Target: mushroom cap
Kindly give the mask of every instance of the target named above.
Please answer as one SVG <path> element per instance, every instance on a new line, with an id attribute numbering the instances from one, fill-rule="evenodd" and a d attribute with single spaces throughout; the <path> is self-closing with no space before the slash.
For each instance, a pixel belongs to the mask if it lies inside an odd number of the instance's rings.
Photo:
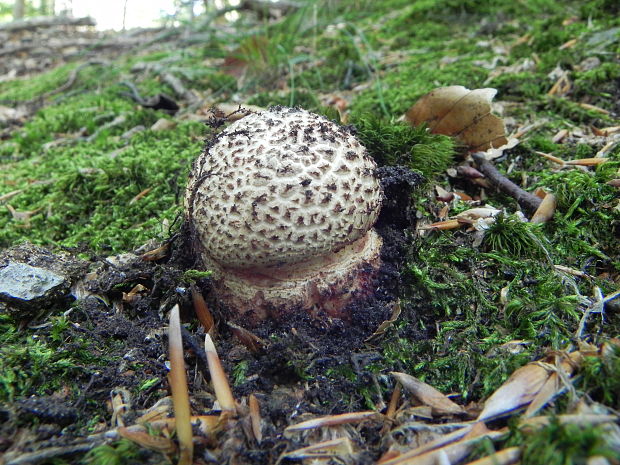
<path id="1" fill-rule="evenodd" d="M 235 268 L 264 267 L 296 263 L 337 251 L 364 236 L 374 224 L 380 211 L 382 195 L 379 182 L 375 175 L 376 165 L 348 128 L 342 127 L 321 116 L 296 108 L 275 107 L 263 112 L 251 114 L 237 121 L 217 135 L 195 162 L 185 195 L 186 211 L 205 261 L 214 261 L 223 266 Z"/>

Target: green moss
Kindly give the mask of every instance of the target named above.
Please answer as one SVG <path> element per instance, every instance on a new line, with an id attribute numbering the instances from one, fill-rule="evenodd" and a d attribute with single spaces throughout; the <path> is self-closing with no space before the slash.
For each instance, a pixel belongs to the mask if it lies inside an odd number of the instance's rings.
<path id="1" fill-rule="evenodd" d="M 104 138 L 97 144 L 84 142 L 69 148 L 51 150 L 46 157 L 36 157 L 15 163 L 10 171 L 3 173 L 4 182 L 13 182 L 16 189 L 24 189 L 23 193 L 11 200 L 12 205 L 17 211 L 30 210 L 39 211 L 26 223 L 16 220 L 7 212 L 0 216 L 0 246 L 5 247 L 25 239 L 38 244 L 58 244 L 73 246 L 84 243 L 96 250 L 120 251 L 135 247 L 153 237 L 166 238 L 167 232 L 162 226 L 163 219 L 172 223 L 180 210 L 179 200 L 191 162 L 201 150 L 204 128 L 198 123 L 183 123 L 173 131 L 155 132 L 145 131 L 134 136 L 130 147 L 114 158 L 109 154 L 119 143 Z M 33 178 L 46 182 L 33 186 L 28 184 Z M 150 189 L 138 199 L 136 195 Z"/>
<path id="2" fill-rule="evenodd" d="M 511 434 L 507 445 L 519 445 L 522 449 L 521 463 L 525 465 L 575 465 L 586 463 L 589 457 L 600 456 L 610 459 L 617 459 L 617 452 L 611 443 L 607 440 L 610 436 L 603 426 L 582 425 L 569 424 L 563 425 L 553 418 L 549 425 L 534 431 L 524 431 L 513 425 L 511 429 Z"/>
<path id="3" fill-rule="evenodd" d="M 127 439 L 122 439 L 112 444 L 103 444 L 96 447 L 89 451 L 80 462 L 86 465 L 121 465 L 129 463 L 138 463 L 145 458 L 144 449 L 141 450 L 137 444 Z"/>
<path id="4" fill-rule="evenodd" d="M 92 362 L 93 358 L 85 351 L 78 350 L 81 341 L 74 341 L 76 350 L 69 352 L 57 350 L 61 343 L 67 343 L 61 335 L 67 325 L 67 321 L 62 317 L 53 318 L 53 324 L 49 335 L 35 335 L 19 332 L 14 323 L 7 315 L 0 315 L 0 401 L 11 402 L 17 398 L 34 394 L 41 395 L 48 395 L 65 385 L 73 382 L 76 376 L 83 372 L 82 364 L 86 362 Z"/>
<path id="5" fill-rule="evenodd" d="M 612 231 L 620 225 L 620 212 L 615 208 L 617 196 L 615 189 L 605 183 L 613 173 L 616 163 L 608 163 L 609 167 L 601 166 L 594 173 L 577 170 L 566 170 L 555 173 L 544 174 L 538 184 L 556 194 L 558 204 L 554 222 L 546 226 L 550 233 L 550 240 L 554 243 L 556 251 L 563 259 L 580 266 L 593 256 L 618 262 L 619 256 L 616 242 Z"/>
<path id="6" fill-rule="evenodd" d="M 253 105 L 265 108 L 278 105 L 292 107 L 298 106 L 307 110 L 315 112 L 322 106 L 315 95 L 307 90 L 297 89 L 298 90 L 283 93 L 277 92 L 265 92 L 256 94 L 249 99 L 247 103 Z"/>
<path id="7" fill-rule="evenodd" d="M 25 101 L 34 98 L 59 87 L 68 79 L 69 73 L 77 66 L 74 64 L 68 64 L 56 68 L 40 75 L 37 79 L 22 79 L 4 82 L 0 83 L 0 100 L 8 100 Z"/>
<path id="8" fill-rule="evenodd" d="M 247 375 L 246 375 L 249 368 L 249 360 L 243 360 L 236 364 L 233 369 L 232 374 L 233 385 L 238 386 L 242 384 L 246 381 Z"/>
<path id="9" fill-rule="evenodd" d="M 205 279 L 212 276 L 212 271 L 203 271 L 190 269 L 185 271 L 182 278 L 183 281 L 191 283 L 201 279 Z"/>
<path id="10" fill-rule="evenodd" d="M 617 410 L 620 406 L 620 398 L 618 394 L 620 391 L 620 349 L 616 346 L 609 346 L 607 352 L 601 357 L 586 357 L 581 370 L 581 376 L 577 383 L 577 387 L 591 398 L 608 406 Z"/>
<path id="11" fill-rule="evenodd" d="M 485 232 L 483 243 L 489 250 L 502 253 L 506 253 L 514 257 L 544 258 L 549 256 L 547 251 L 546 240 L 539 233 L 539 228 L 513 215 L 500 214 L 496 216 L 494 221 Z"/>
<path id="12" fill-rule="evenodd" d="M 452 139 L 444 136 L 430 134 L 425 127 L 412 127 L 408 124 L 394 121 L 386 121 L 370 115 L 365 115 L 352 120 L 358 131 L 358 136 L 362 142 L 379 165 L 404 165 L 423 173 L 426 177 L 431 178 L 445 171 L 452 164 L 454 152 L 454 143 Z"/>

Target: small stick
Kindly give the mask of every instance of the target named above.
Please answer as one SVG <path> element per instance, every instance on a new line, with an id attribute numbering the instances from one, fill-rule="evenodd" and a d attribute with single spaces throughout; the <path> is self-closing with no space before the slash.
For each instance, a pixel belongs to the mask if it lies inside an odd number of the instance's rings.
<path id="1" fill-rule="evenodd" d="M 520 206 L 530 212 L 534 212 L 540 207 L 541 199 L 534 195 L 524 190 L 515 184 L 502 174 L 487 160 L 482 152 L 472 153 L 472 157 L 478 166 L 478 168 L 486 177 L 494 185 L 501 191 L 516 199 Z"/>

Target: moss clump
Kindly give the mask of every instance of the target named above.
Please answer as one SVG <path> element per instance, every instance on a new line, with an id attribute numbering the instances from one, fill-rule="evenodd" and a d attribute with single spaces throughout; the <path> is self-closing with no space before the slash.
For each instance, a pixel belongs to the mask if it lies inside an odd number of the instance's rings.
<path id="1" fill-rule="evenodd" d="M 499 214 L 495 217 L 495 221 L 490 225 L 484 236 L 483 243 L 490 251 L 505 253 L 517 258 L 522 257 L 540 258 L 549 257 L 545 244 L 546 240 L 539 232 L 539 228 L 514 215 Z"/>
<path id="2" fill-rule="evenodd" d="M 267 92 L 259 93 L 251 97 L 247 103 L 253 105 L 265 108 L 273 106 L 284 106 L 293 107 L 297 106 L 314 112 L 321 107 L 320 103 L 315 95 L 307 90 L 297 89 L 297 90 L 284 93 L 272 92 Z"/>
<path id="3" fill-rule="evenodd" d="M 577 170 L 568 170 L 541 175 L 538 185 L 555 193 L 558 204 L 554 221 L 545 227 L 559 257 L 580 268 L 593 257 L 611 261 L 612 266 L 620 269 L 620 257 L 614 233 L 620 226 L 620 213 L 617 208 L 617 192 L 613 187 L 606 184 L 617 168 L 618 163 L 607 163 L 599 167 L 594 173 Z"/>
<path id="4" fill-rule="evenodd" d="M 608 406 L 617 410 L 620 408 L 620 398 L 618 394 L 620 391 L 620 348 L 617 346 L 612 346 L 600 357 L 587 357 L 584 361 L 581 371 L 582 375 L 577 384 L 578 389 L 584 392 L 591 398 Z"/>
<path id="5" fill-rule="evenodd" d="M 112 444 L 103 444 L 94 448 L 87 453 L 81 462 L 86 465 L 121 465 L 129 463 L 144 463 L 148 457 L 153 454 L 146 449 L 140 447 L 135 443 L 127 439 L 122 439 Z M 159 460 L 163 460 L 162 456 Z"/>
<path id="6" fill-rule="evenodd" d="M 587 462 L 589 457 L 600 456 L 613 460 L 617 458 L 617 451 L 607 440 L 610 436 L 603 426 L 567 424 L 563 425 L 553 418 L 550 424 L 542 428 L 529 431 L 524 431 L 513 425 L 511 429 L 510 437 L 507 442 L 509 446 L 517 445 L 522 447 L 521 463 L 529 465 L 579 465 Z"/>
<path id="7" fill-rule="evenodd" d="M 130 147 L 115 156 L 109 154 L 118 145 L 112 138 L 102 139 L 100 143 L 81 143 L 69 148 L 51 150 L 46 157 L 34 157 L 19 162 L 0 176 L 6 182 L 13 182 L 16 189 L 23 189 L 23 193 L 10 200 L 14 210 L 36 212 L 27 222 L 16 220 L 7 212 L 0 216 L 0 247 L 6 247 L 25 239 L 37 244 L 58 244 L 73 246 L 84 243 L 95 250 L 120 251 L 135 247 L 154 237 L 165 238 L 168 233 L 162 225 L 163 219 L 172 223 L 180 209 L 179 197 L 184 185 L 183 180 L 193 159 L 201 149 L 204 130 L 200 123 L 183 123 L 173 131 L 157 132 L 145 131 L 134 136 Z M 46 181 L 39 184 L 28 184 L 31 179 Z"/>
<path id="8" fill-rule="evenodd" d="M 203 271 L 192 269 L 186 270 L 183 274 L 182 280 L 188 283 L 192 283 L 198 280 L 210 278 L 213 274 L 212 271 Z"/>
<path id="9" fill-rule="evenodd" d="M 34 337 L 18 332 L 13 321 L 6 315 L 0 315 L 0 402 L 13 402 L 14 399 L 35 394 L 40 395 L 50 394 L 66 384 L 71 385 L 77 375 L 84 372 L 83 364 L 94 361 L 85 350 L 79 350 L 80 341 L 74 341 L 74 351 L 61 351 L 57 349 L 67 343 L 60 336 L 67 326 L 61 319 L 55 320 L 48 334 Z"/>
<path id="10" fill-rule="evenodd" d="M 365 115 L 352 120 L 357 129 L 359 138 L 379 165 L 403 165 L 420 172 L 427 178 L 432 178 L 446 170 L 453 163 L 454 149 L 454 143 L 452 139 L 445 136 L 430 134 L 424 126 L 412 127 L 405 123 L 383 120 L 373 116 Z"/>

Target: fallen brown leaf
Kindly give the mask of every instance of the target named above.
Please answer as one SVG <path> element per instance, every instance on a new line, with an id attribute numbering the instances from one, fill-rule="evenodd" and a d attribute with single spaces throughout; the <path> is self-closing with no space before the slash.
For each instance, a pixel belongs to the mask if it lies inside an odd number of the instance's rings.
<path id="1" fill-rule="evenodd" d="M 117 431 L 119 435 L 134 442 L 142 447 L 157 451 L 166 455 L 172 455 L 176 453 L 177 449 L 176 445 L 171 439 L 161 436 L 157 436 L 150 434 L 143 426 L 141 429 L 133 428 L 119 427 Z"/>
<path id="2" fill-rule="evenodd" d="M 227 324 L 233 333 L 239 340 L 250 352 L 255 353 L 261 352 L 267 345 L 266 341 L 257 336 L 250 331 L 240 326 L 233 324 L 235 323 L 228 322 Z"/>
<path id="3" fill-rule="evenodd" d="M 470 90 L 462 86 L 450 86 L 435 89 L 422 97 L 406 113 L 405 120 L 415 127 L 425 122 L 432 133 L 448 135 L 454 137 L 467 147 L 469 151 L 481 151 L 502 146 L 508 142 L 505 136 L 505 128 L 503 120 L 495 115 L 491 114 L 491 101 L 498 90 L 490 88 Z"/>
<path id="4" fill-rule="evenodd" d="M 436 415 L 456 414 L 460 414 L 464 413 L 464 409 L 459 405 L 455 403 L 442 393 L 433 387 L 408 374 L 397 372 L 391 372 L 391 375 L 410 393 L 422 404 L 430 406 Z"/>
<path id="5" fill-rule="evenodd" d="M 338 459 L 335 463 L 352 463 L 346 459 L 353 454 L 353 447 L 350 439 L 345 437 L 342 437 L 334 439 L 328 440 L 292 451 L 284 453 L 280 458 L 295 459 L 324 459 L 331 458 Z"/>
<path id="6" fill-rule="evenodd" d="M 586 158 L 566 161 L 565 163 L 566 165 L 581 166 L 596 166 L 604 163 L 610 160 L 606 158 L 601 157 L 599 158 Z"/>
<path id="7" fill-rule="evenodd" d="M 285 434 L 311 429 L 329 426 L 360 422 L 369 419 L 378 419 L 382 417 L 382 415 L 374 411 L 363 411 L 361 412 L 357 412 L 326 416 L 313 419 L 289 426 L 285 430 Z"/>
<path id="8" fill-rule="evenodd" d="M 250 394 L 249 399 L 249 415 L 250 415 L 252 431 L 257 442 L 260 443 L 262 440 L 261 417 L 260 416 L 260 407 L 257 399 L 254 394 Z"/>
<path id="9" fill-rule="evenodd" d="M 549 193 L 544 196 L 540 205 L 531 218 L 530 222 L 534 224 L 546 223 L 552 218 L 555 212 L 556 206 L 556 197 L 552 194 Z"/>
<path id="10" fill-rule="evenodd" d="M 222 411 L 236 412 L 236 405 L 224 370 L 222 366 L 214 344 L 210 335 L 206 333 L 205 338 L 205 350 L 207 358 L 209 370 L 216 397 Z"/>

